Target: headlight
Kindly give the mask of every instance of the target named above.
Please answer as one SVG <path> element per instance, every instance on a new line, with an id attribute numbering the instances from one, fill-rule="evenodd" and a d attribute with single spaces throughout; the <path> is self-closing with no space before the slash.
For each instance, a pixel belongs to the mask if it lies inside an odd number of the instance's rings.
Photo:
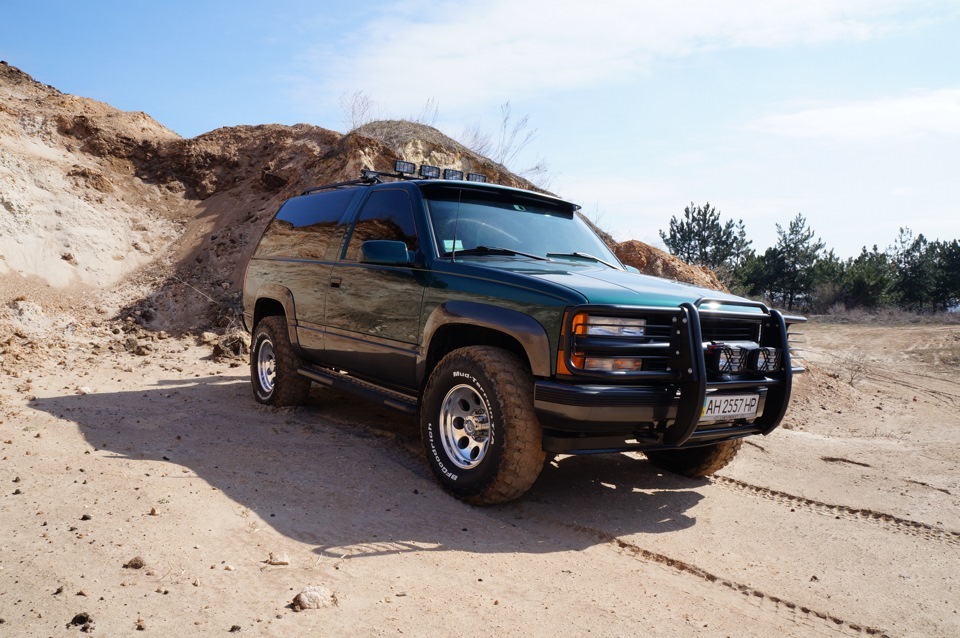
<path id="1" fill-rule="evenodd" d="M 642 359 L 638 357 L 619 357 L 615 358 L 590 356 L 584 358 L 582 369 L 588 370 L 616 372 L 632 372 L 642 370 Z"/>
<path id="2" fill-rule="evenodd" d="M 565 360 L 563 348 L 558 353 L 557 371 L 561 374 L 575 374 L 576 370 L 604 373 L 614 373 L 627 374 L 645 371 L 647 353 L 634 347 L 638 343 L 646 344 L 650 340 L 647 334 L 647 318 L 593 315 L 586 311 L 580 311 L 574 315 L 570 325 L 572 334 L 566 344 L 572 349 L 569 353 L 569 361 Z"/>
<path id="3" fill-rule="evenodd" d="M 585 314 L 579 314 L 574 319 L 574 333 L 593 336 L 638 337 L 643 337 L 645 333 L 646 320 L 638 318 L 608 317 L 602 316 L 593 316 Z"/>

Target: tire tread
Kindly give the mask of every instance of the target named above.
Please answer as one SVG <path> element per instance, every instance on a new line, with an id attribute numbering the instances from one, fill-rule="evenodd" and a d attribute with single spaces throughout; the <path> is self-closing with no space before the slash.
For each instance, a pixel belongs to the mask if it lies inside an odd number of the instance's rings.
<path id="1" fill-rule="evenodd" d="M 299 406 L 306 403 L 312 382 L 297 372 L 303 363 L 290 342 L 287 330 L 286 319 L 282 316 L 274 315 L 265 317 L 258 323 L 254 331 L 253 341 L 255 345 L 258 333 L 262 331 L 268 335 L 273 345 L 276 362 L 276 374 L 274 392 L 266 404 L 281 407 Z M 260 401 L 256 393 L 256 367 L 257 347 L 252 347 L 251 352 L 251 374 L 255 398 Z"/>
<path id="2" fill-rule="evenodd" d="M 424 389 L 424 397 L 430 396 L 434 386 L 441 381 L 445 370 L 463 363 L 478 365 L 484 370 L 493 386 L 492 391 L 499 401 L 503 420 L 507 426 L 501 428 L 505 437 L 503 453 L 493 479 L 479 492 L 470 494 L 458 493 L 456 489 L 444 483 L 446 488 L 464 501 L 478 505 L 487 505 L 503 503 L 516 499 L 528 490 L 537 479 L 544 463 L 545 453 L 542 449 L 542 430 L 533 408 L 533 381 L 524 362 L 514 353 L 491 346 L 479 346 L 454 350 L 441 360 Z"/>
<path id="3" fill-rule="evenodd" d="M 654 465 L 671 472 L 692 478 L 702 478 L 713 474 L 728 465 L 736 456 L 742 445 L 743 439 L 724 441 L 707 446 L 676 450 L 648 451 L 644 453 Z"/>

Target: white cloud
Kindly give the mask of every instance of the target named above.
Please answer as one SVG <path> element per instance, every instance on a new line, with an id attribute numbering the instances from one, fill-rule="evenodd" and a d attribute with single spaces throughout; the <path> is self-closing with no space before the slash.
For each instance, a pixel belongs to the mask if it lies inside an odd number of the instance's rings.
<path id="1" fill-rule="evenodd" d="M 378 8 L 359 30 L 315 47 L 308 56 L 319 80 L 319 91 L 331 96 L 359 89 L 402 112 L 419 110 L 426 98 L 437 97 L 443 110 L 461 109 L 478 103 L 488 105 L 561 90 L 624 83 L 648 71 L 656 60 L 705 51 L 746 47 L 769 47 L 878 37 L 929 18 L 956 14 L 956 5 L 945 0 L 687 0 L 667 3 L 656 0 L 606 0 L 594 3 L 566 0 L 489 0 L 483 3 L 440 1 L 430 3 L 416 2 Z"/>
<path id="2" fill-rule="evenodd" d="M 908 140 L 926 136 L 960 136 L 960 88 L 929 91 L 917 91 L 901 96 L 808 109 L 792 113 L 769 116 L 756 121 L 749 126 L 752 130 L 797 138 L 816 138 L 834 141 L 893 141 Z"/>

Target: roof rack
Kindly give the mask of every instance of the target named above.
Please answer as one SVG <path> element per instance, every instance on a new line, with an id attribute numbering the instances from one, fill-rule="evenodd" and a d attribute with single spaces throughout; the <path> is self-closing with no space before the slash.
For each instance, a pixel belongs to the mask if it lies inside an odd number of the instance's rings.
<path id="1" fill-rule="evenodd" d="M 421 165 L 418 174 L 414 163 L 398 160 L 394 164 L 394 172 L 380 171 L 369 169 L 363 169 L 359 179 L 345 181 L 319 186 L 312 187 L 302 191 L 301 196 L 324 190 L 355 186 L 372 185 L 383 183 L 383 178 L 389 178 L 402 180 L 425 179 L 437 179 L 452 180 L 464 180 L 477 183 L 487 183 L 486 176 L 476 173 L 467 173 L 465 177 L 463 171 L 448 169 L 441 170 L 438 166 Z"/>

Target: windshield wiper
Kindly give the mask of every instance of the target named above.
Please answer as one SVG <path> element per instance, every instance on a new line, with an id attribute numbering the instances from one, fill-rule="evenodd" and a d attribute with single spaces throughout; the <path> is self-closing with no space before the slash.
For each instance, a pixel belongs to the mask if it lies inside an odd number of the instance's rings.
<path id="1" fill-rule="evenodd" d="M 458 255 L 493 255 L 516 256 L 521 256 L 537 260 L 552 261 L 547 257 L 501 247 L 491 247 L 482 245 L 471 248 L 455 250 L 446 252 L 444 256 L 448 255 L 454 258 Z"/>
<path id="2" fill-rule="evenodd" d="M 589 254 L 581 252 L 573 252 L 569 253 L 547 253 L 547 257 L 575 257 L 589 260 L 600 263 L 614 269 L 621 270 L 621 268 L 609 262 Z"/>

